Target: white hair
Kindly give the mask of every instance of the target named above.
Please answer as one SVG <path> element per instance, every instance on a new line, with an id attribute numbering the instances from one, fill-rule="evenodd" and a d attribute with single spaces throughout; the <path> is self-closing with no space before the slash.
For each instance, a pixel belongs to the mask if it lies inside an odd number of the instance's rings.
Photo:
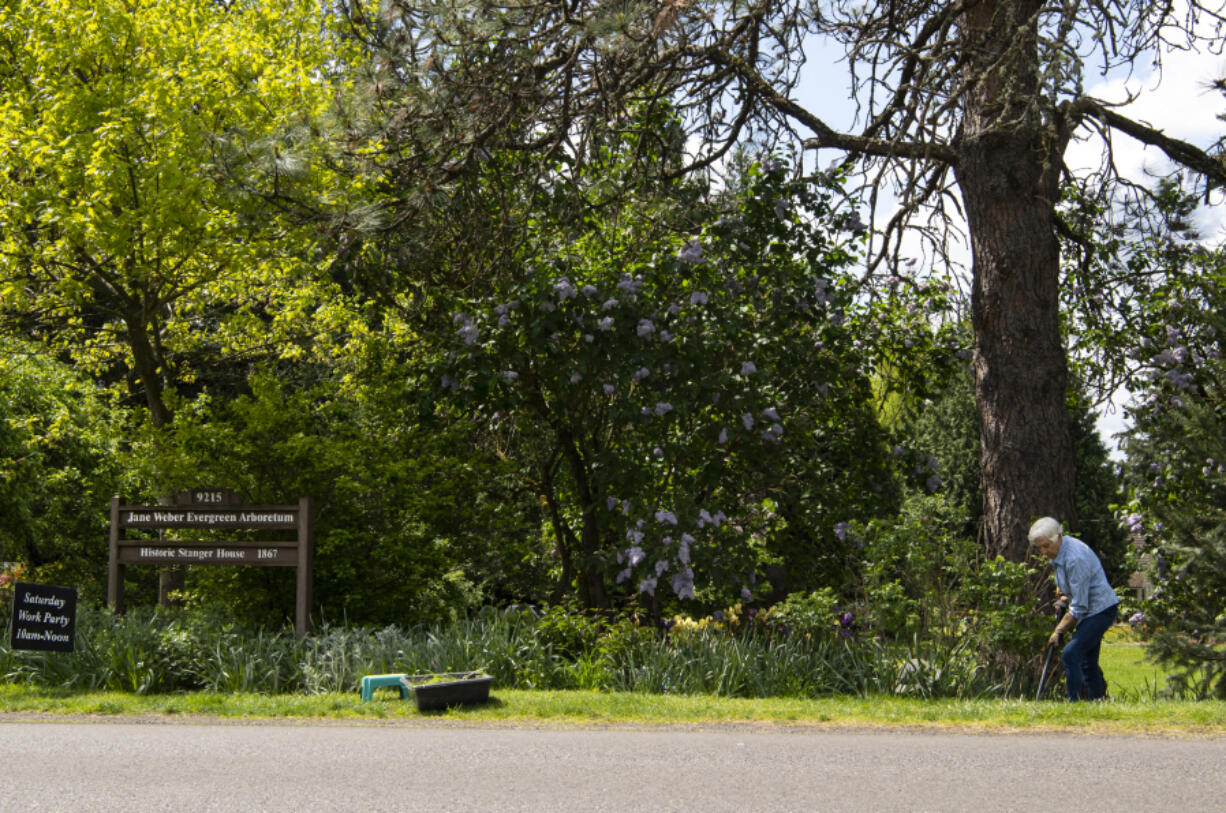
<path id="1" fill-rule="evenodd" d="M 1055 519 L 1051 517 L 1043 517 L 1034 522 L 1029 531 L 1029 542 L 1033 543 L 1037 539 L 1041 538 L 1045 539 L 1058 540 L 1062 538 L 1062 531 L 1060 523 Z"/>

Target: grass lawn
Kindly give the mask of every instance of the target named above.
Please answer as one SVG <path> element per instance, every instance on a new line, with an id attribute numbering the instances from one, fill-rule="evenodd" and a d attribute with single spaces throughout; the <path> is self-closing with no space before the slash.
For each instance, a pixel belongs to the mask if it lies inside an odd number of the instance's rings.
<path id="1" fill-rule="evenodd" d="M 1164 672 L 1158 665 L 1145 660 L 1143 643 L 1130 639 L 1124 635 L 1118 635 L 1105 642 L 1100 655 L 1100 664 L 1107 679 L 1111 695 L 1119 699 L 1155 698 L 1164 685 Z"/>
<path id="2" fill-rule="evenodd" d="M 1116 637 L 1104 645 L 1103 664 L 1111 685 L 1111 699 L 1102 703 L 1074 704 L 1044 700 L 926 700 L 891 696 L 751 699 L 579 691 L 530 691 L 493 688 L 490 704 L 430 713 L 419 713 L 413 700 L 401 701 L 396 691 L 380 690 L 371 702 L 362 702 L 356 693 L 327 695 L 277 695 L 188 693 L 140 696 L 124 693 L 31 688 L 0 684 L 0 715 L 23 718 L 33 715 L 77 715 L 177 719 L 310 720 L 553 726 L 628 724 L 705 726 L 730 724 L 769 727 L 847 727 L 922 726 L 986 732 L 1041 731 L 1226 737 L 1226 701 L 1168 701 L 1155 696 L 1161 675 L 1157 667 L 1144 661 L 1141 644 Z"/>

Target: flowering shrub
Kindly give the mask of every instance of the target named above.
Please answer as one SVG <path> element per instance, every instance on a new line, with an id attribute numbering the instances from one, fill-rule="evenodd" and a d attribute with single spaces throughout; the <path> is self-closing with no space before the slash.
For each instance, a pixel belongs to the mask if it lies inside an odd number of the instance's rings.
<path id="1" fill-rule="evenodd" d="M 852 244 L 831 204 L 830 180 L 789 180 L 782 166 L 755 166 L 727 212 L 687 237 L 670 237 L 627 210 L 624 225 L 610 234 L 598 226 L 572 243 L 524 259 L 530 270 L 523 280 L 486 297 L 455 303 L 445 365 L 437 372 L 442 404 L 484 415 L 523 467 L 547 511 L 563 583 L 573 581 L 587 606 L 608 606 L 614 593 L 658 604 L 663 598 L 693 600 L 706 584 L 715 603 L 759 589 L 758 564 L 775 539 L 805 540 L 796 550 L 839 548 L 828 514 L 837 507 L 841 520 L 865 511 L 877 498 L 871 484 L 887 481 L 869 379 L 872 362 L 858 331 L 869 331 L 867 311 L 852 298 Z"/>

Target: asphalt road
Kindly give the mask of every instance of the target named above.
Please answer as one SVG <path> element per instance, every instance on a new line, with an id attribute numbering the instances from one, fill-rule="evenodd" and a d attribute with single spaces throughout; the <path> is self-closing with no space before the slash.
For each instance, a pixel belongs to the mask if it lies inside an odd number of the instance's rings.
<path id="1" fill-rule="evenodd" d="M 26 721 L 0 720 L 0 811 L 738 811 L 1139 811 L 1221 811 L 1226 808 L 1226 740 L 1019 734 L 1015 735 L 751 728 L 489 728 L 406 724 L 255 724 Z"/>

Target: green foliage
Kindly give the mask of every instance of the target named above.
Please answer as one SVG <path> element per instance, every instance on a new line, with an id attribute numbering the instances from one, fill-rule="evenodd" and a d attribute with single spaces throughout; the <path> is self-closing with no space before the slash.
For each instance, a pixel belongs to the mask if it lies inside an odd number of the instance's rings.
<path id="1" fill-rule="evenodd" d="M 235 192 L 233 173 L 259 174 L 270 163 L 283 191 L 307 168 L 300 140 L 284 137 L 319 113 L 326 97 L 324 19 L 318 4 L 296 0 L 265 4 L 221 4 L 205 0 L 12 2 L 0 6 L 5 68 L 0 73 L 0 262 L 0 327 L 37 337 L 103 383 L 127 386 L 159 424 L 169 421 L 168 391 L 219 375 L 217 364 L 236 355 L 266 354 L 270 333 L 285 336 L 295 326 L 308 245 L 304 233 L 289 229 L 273 210 Z"/>
<path id="2" fill-rule="evenodd" d="M 937 489 L 968 516 L 963 534 L 976 537 L 982 522 L 982 492 L 980 480 L 980 433 L 978 413 L 975 406 L 973 375 L 969 365 L 957 365 L 930 386 L 931 396 L 909 407 L 896 430 L 895 458 L 906 488 L 919 494 Z M 1073 443 L 1077 485 L 1076 500 L 1078 519 L 1068 530 L 1087 543 L 1101 558 L 1112 584 L 1123 585 L 1128 574 L 1126 535 L 1115 517 L 1114 507 L 1121 497 L 1121 479 L 1096 428 L 1095 415 L 1083 394 L 1075 388 L 1069 395 L 1067 411 Z"/>
<path id="3" fill-rule="evenodd" d="M 874 360 L 859 339 L 882 326 L 856 303 L 848 274 L 852 245 L 839 235 L 829 187 L 817 180 L 789 181 L 781 164 L 755 165 L 729 210 L 691 237 L 670 237 L 631 208 L 609 222 L 590 222 L 582 238 L 525 257 L 526 278 L 485 297 L 456 303 L 438 381 L 449 408 L 488 420 L 549 509 L 564 587 L 573 579 L 585 604 L 603 606 L 609 593 L 639 594 L 656 607 L 662 599 L 699 597 L 719 606 L 750 586 L 764 562 L 781 558 L 789 572 L 822 574 L 841 560 L 832 530 L 836 522 L 880 509 L 887 480 L 869 380 Z"/>
<path id="4" fill-rule="evenodd" d="M 318 618 L 344 619 L 349 623 L 421 623 L 457 617 L 489 595 L 535 591 L 539 576 L 532 570 L 534 510 L 507 487 L 505 465 L 469 445 L 465 421 L 442 424 L 428 417 L 422 423 L 405 396 L 406 383 L 367 365 L 362 386 L 344 386 L 337 372 L 309 382 L 258 371 L 249 378 L 250 393 L 229 399 L 198 398 L 178 413 L 172 426 L 146 429 L 125 459 L 142 473 L 145 482 L 160 482 L 176 491 L 214 482 L 234 489 L 249 504 L 285 504 L 312 497 L 316 548 L 312 613 Z M 233 605 L 235 617 L 247 623 L 273 624 L 293 610 L 295 589 L 294 572 L 288 568 L 190 568 L 186 587 L 193 603 Z"/>
<path id="5" fill-rule="evenodd" d="M 1008 688 L 965 656 L 963 648 L 946 649 L 919 641 L 905 644 L 775 634 L 753 625 L 738 634 L 708 629 L 662 636 L 624 619 L 584 628 L 582 646 L 569 655 L 553 647 L 562 619 L 558 616 L 541 626 L 532 612 L 518 607 L 500 611 L 488 607 L 467 617 L 433 627 L 326 627 L 298 642 L 289 626 L 272 631 L 235 624 L 226 611 L 172 610 L 137 611 L 120 618 L 83 604 L 78 610 L 78 649 L 73 653 L 43 653 L 7 649 L 8 635 L 0 639 L 0 681 L 29 685 L 150 694 L 189 691 L 329 694 L 358 692 L 362 675 L 381 673 L 423 674 L 483 670 L 494 677 L 497 688 L 576 689 L 749 697 L 822 697 L 838 695 L 999 696 Z"/>
<path id="6" fill-rule="evenodd" d="M 1226 330 L 1226 259 L 1220 251 L 1210 253 L 1189 248 L 1182 256 L 1185 264 L 1145 302 L 1151 315 L 1138 336 L 1136 352 L 1146 371 L 1135 387 L 1136 402 L 1129 411 L 1135 427 L 1126 435 L 1127 470 L 1131 501 L 1126 524 L 1142 542 L 1156 591 L 1143 608 L 1144 624 L 1153 631 L 1148 652 L 1178 673 L 1171 681 L 1176 691 L 1199 697 L 1226 697 L 1226 506 L 1226 367 L 1221 359 Z"/>
<path id="7" fill-rule="evenodd" d="M 839 621 L 840 601 L 835 590 L 828 586 L 809 593 L 798 592 L 790 594 L 770 608 L 767 621 L 772 625 L 780 627 L 785 633 L 821 640 L 833 639 L 841 628 Z"/>
<path id="8" fill-rule="evenodd" d="M 1027 669 L 1040 649 L 1051 620 L 1039 616 L 1034 590 L 1035 569 L 1027 563 L 1011 563 L 999 557 L 986 560 L 974 539 L 965 535 L 966 517 L 964 510 L 941 495 L 914 496 L 905 501 L 898 516 L 851 525 L 847 533 L 862 552 L 862 577 L 855 620 L 864 635 L 888 641 L 912 642 L 940 659 L 964 658 L 991 677 L 1013 686 L 1028 679 Z"/>
<path id="9" fill-rule="evenodd" d="M 0 337 L 0 562 L 21 562 L 29 568 L 25 579 L 78 586 L 86 597 L 98 600 L 105 596 L 107 516 L 105 507 L 124 482 L 119 462 L 120 444 L 126 428 L 96 387 L 64 365 L 40 355 L 30 346 Z"/>

